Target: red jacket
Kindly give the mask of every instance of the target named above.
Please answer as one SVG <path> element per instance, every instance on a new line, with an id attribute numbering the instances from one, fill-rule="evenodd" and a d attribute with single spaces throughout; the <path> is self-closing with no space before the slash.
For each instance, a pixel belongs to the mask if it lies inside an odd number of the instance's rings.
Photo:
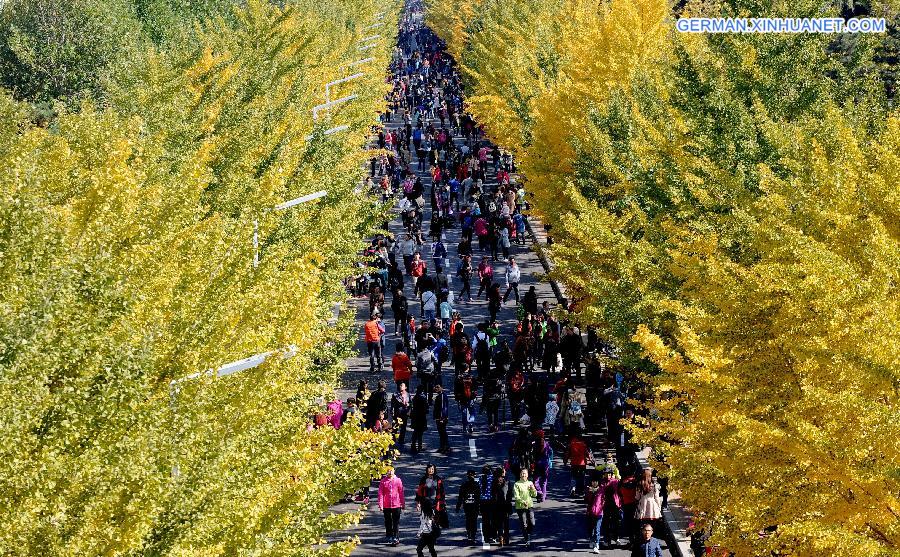
<path id="1" fill-rule="evenodd" d="M 404 353 L 395 353 L 392 358 L 391 363 L 394 375 L 394 381 L 404 381 L 408 382 L 411 376 L 412 368 L 412 364 L 409 356 Z"/>

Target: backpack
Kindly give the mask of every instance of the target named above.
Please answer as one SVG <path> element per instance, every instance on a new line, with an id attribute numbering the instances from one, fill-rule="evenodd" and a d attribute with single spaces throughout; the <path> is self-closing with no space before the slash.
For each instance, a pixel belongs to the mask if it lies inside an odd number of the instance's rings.
<path id="1" fill-rule="evenodd" d="M 577 420 L 581 417 L 582 413 L 582 408 L 580 402 L 576 400 L 572 400 L 569 405 L 568 410 L 569 415 L 573 420 Z"/>
<path id="2" fill-rule="evenodd" d="M 477 356 L 485 356 L 489 353 L 490 349 L 488 341 L 486 336 L 484 337 L 479 337 L 476 344 L 475 351 Z"/>
<path id="3" fill-rule="evenodd" d="M 536 468 L 543 470 L 548 470 L 552 469 L 553 459 L 553 450 L 549 443 L 545 442 L 543 449 L 543 453 L 536 463 Z"/>
<path id="4" fill-rule="evenodd" d="M 517 372 L 510 381 L 510 385 L 512 392 L 517 393 L 521 393 L 524 383 L 524 377 L 521 372 Z"/>
<path id="5" fill-rule="evenodd" d="M 420 373 L 430 374 L 434 373 L 432 357 L 424 356 L 420 354 L 417 358 L 416 365 Z"/>
<path id="6" fill-rule="evenodd" d="M 467 377 L 462 380 L 462 392 L 466 400 L 473 400 L 473 389 L 472 378 Z"/>

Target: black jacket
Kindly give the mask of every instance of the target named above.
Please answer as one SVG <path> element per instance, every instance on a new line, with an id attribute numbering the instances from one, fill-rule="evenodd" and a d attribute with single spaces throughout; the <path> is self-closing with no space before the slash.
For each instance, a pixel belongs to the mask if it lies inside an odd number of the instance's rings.
<path id="1" fill-rule="evenodd" d="M 463 504 L 469 505 L 471 504 L 478 505 L 480 498 L 480 487 L 478 482 L 473 478 L 467 478 L 460 487 L 459 495 L 457 501 L 456 508 L 457 512 Z"/>

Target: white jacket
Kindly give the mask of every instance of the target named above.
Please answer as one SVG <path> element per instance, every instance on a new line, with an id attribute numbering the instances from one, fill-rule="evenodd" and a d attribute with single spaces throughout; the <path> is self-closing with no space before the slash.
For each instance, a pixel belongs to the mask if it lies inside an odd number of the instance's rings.
<path id="1" fill-rule="evenodd" d="M 506 268 L 506 275 L 507 286 L 511 283 L 519 283 L 521 276 L 520 268 L 516 265 L 515 267 L 508 265 Z"/>

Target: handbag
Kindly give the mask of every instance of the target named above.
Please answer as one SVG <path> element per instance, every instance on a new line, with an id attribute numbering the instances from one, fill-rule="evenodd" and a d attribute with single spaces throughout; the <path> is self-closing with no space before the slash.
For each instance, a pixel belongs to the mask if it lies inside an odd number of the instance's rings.
<path id="1" fill-rule="evenodd" d="M 438 526 L 438 531 L 439 533 L 441 528 L 449 528 L 449 515 L 446 509 L 442 509 L 444 510 L 439 511 L 439 519 L 437 524 Z"/>

